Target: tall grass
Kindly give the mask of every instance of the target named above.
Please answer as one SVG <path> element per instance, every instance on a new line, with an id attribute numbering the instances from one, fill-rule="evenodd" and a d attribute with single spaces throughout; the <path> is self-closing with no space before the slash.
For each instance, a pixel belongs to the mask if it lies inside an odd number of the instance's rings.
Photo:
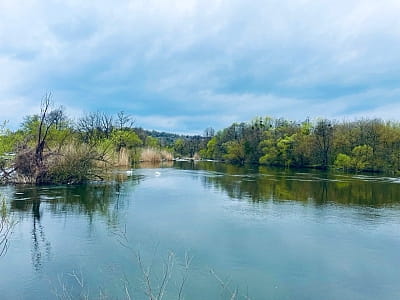
<path id="1" fill-rule="evenodd" d="M 130 167 L 131 165 L 131 155 L 127 149 L 125 148 L 121 148 L 117 155 L 118 157 L 117 161 L 113 164 L 116 166 L 123 167 Z"/>
<path id="2" fill-rule="evenodd" d="M 151 162 L 153 163 L 165 161 L 171 161 L 174 159 L 173 155 L 169 152 L 165 150 L 160 150 L 155 148 L 151 148 L 150 147 L 142 149 L 140 157 L 140 161 L 143 162 Z"/>
<path id="3" fill-rule="evenodd" d="M 174 158 L 173 154 L 170 152 L 166 150 L 161 150 L 161 154 L 163 162 L 164 161 L 172 161 Z"/>

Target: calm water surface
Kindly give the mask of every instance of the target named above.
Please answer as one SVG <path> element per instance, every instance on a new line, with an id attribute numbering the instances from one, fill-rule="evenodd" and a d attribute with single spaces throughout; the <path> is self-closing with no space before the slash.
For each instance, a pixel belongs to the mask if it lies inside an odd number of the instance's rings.
<path id="1" fill-rule="evenodd" d="M 29 186 L 1 187 L 0 192 L 6 195 L 13 219 L 17 221 L 7 254 L 0 258 L 0 299 L 79 299 L 88 295 L 90 299 L 127 299 L 129 294 L 132 299 L 146 299 L 144 273 L 150 268 L 149 280 L 153 291 L 157 295 L 168 258 L 173 265 L 163 299 L 177 299 L 182 278 L 187 277 L 183 292 L 185 299 L 230 299 L 235 291 L 238 299 L 357 299 L 400 299 L 400 180 L 388 177 L 337 174 L 309 171 L 300 172 L 258 167 L 239 167 L 210 163 L 176 163 L 172 166 L 135 169 L 131 174 L 124 171 L 116 172 L 113 182 L 80 186 L 33 187 Z M 185 271 L 185 256 L 191 259 L 190 267 Z"/>

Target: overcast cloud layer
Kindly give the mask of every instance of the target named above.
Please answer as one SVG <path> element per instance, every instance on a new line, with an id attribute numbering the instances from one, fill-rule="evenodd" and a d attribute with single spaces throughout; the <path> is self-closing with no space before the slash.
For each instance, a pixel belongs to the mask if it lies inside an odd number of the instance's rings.
<path id="1" fill-rule="evenodd" d="M 335 1 L 283 0 L 224 1 L 212 0 L 141 1 L 23 0 L 0 0 L 0 120 L 9 120 L 15 127 L 25 115 L 37 112 L 41 97 L 48 91 L 52 91 L 56 103 L 65 106 L 71 115 L 78 116 L 85 112 L 100 110 L 112 113 L 123 110 L 135 116 L 137 125 L 147 128 L 178 132 L 201 133 L 204 128 L 210 126 L 220 129 L 235 121 L 244 121 L 264 115 L 294 119 L 325 117 L 333 118 L 376 117 L 400 120 L 400 0 L 339 0 Z"/>

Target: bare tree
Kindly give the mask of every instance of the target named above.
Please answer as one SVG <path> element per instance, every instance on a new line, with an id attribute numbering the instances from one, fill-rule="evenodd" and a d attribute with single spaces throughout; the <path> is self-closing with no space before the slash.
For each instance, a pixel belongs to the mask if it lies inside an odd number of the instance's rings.
<path id="1" fill-rule="evenodd" d="M 58 117 L 59 113 L 57 112 L 48 112 L 51 104 L 51 97 L 52 97 L 51 93 L 47 93 L 42 100 L 41 105 L 40 121 L 38 130 L 37 143 L 35 151 L 35 160 L 39 169 L 42 165 L 43 159 L 43 153 L 45 146 L 47 136 L 51 127 L 55 122 Z"/>
<path id="2" fill-rule="evenodd" d="M 77 126 L 77 130 L 79 131 L 83 138 L 85 142 L 91 142 L 95 141 L 100 138 L 109 138 L 113 129 L 113 117 L 105 113 L 95 112 L 86 115 L 78 120 Z"/>
<path id="3" fill-rule="evenodd" d="M 205 129 L 204 132 L 204 137 L 208 138 L 212 138 L 215 134 L 215 130 L 211 127 L 209 127 Z"/>
<path id="4" fill-rule="evenodd" d="M 37 132 L 37 136 L 35 136 L 36 144 L 33 149 L 29 145 L 27 139 L 19 148 L 13 165 L 12 172 L 17 171 L 17 173 L 24 176 L 29 179 L 23 181 L 41 183 L 47 171 L 44 154 L 50 129 L 56 124 L 60 124 L 65 116 L 61 108 L 53 110 L 51 110 L 52 101 L 52 97 L 51 93 L 47 93 L 43 98 L 41 102 L 40 115 L 33 116 L 30 120 L 38 123 Z M 5 174 L 6 179 L 10 178 L 10 173 L 3 172 L 3 178 Z M 46 156 L 52 155 L 51 150 Z"/>
<path id="5" fill-rule="evenodd" d="M 116 127 L 121 130 L 133 127 L 135 121 L 131 115 L 127 115 L 124 111 L 121 111 L 117 113 Z"/>
<path id="6" fill-rule="evenodd" d="M 34 175 L 36 183 L 41 183 L 47 171 L 46 166 L 44 162 L 44 152 L 47 140 L 50 129 L 57 124 L 61 124 L 62 119 L 65 117 L 62 108 L 51 110 L 50 109 L 52 105 L 52 93 L 47 93 L 43 98 L 41 102 L 41 111 L 39 117 L 39 121 L 37 140 L 34 156 L 34 162 L 36 166 L 35 174 Z M 48 154 L 51 155 L 52 153 Z"/>

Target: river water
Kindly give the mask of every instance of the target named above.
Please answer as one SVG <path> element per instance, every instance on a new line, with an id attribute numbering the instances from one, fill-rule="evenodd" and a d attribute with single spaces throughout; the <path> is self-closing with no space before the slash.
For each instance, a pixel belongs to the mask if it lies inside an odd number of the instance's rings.
<path id="1" fill-rule="evenodd" d="M 12 219 L 16 222 L 7 253 L 0 258 L 0 299 L 149 299 L 150 292 L 157 299 L 400 299 L 400 180 L 389 177 L 263 168 L 255 166 L 242 167 L 210 162 L 193 163 L 177 162 L 170 165 L 116 171 L 111 181 L 106 183 L 94 183 L 82 186 L 4 186 L 0 190 L 7 200 Z"/>

